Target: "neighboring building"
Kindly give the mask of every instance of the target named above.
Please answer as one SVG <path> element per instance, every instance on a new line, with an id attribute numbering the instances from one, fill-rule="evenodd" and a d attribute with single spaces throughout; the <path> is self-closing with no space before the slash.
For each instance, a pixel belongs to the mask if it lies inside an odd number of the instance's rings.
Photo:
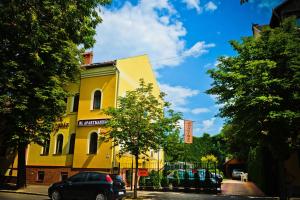
<path id="1" fill-rule="evenodd" d="M 99 126 L 108 120 L 107 116 L 102 113 L 103 109 L 110 107 L 115 107 L 117 103 L 117 97 L 125 95 L 126 91 L 133 90 L 139 86 L 139 79 L 143 78 L 146 83 L 153 83 L 153 88 L 154 95 L 159 95 L 159 88 L 147 56 L 145 55 L 100 63 L 92 63 L 93 53 L 85 53 L 85 65 L 82 66 L 83 69 L 80 80 L 76 83 L 68 85 L 68 90 L 74 95 L 67 98 L 67 108 L 66 113 L 59 122 L 55 124 L 49 140 L 44 147 L 33 143 L 28 146 L 26 159 L 27 173 L 27 183 L 33 184 L 37 183 L 42 184 L 48 184 L 62 180 L 80 171 L 102 171 L 111 172 L 116 170 L 125 176 L 125 174 L 132 174 L 130 170 L 134 161 L 132 155 L 125 155 L 120 158 L 117 155 L 118 151 L 118 147 L 114 148 L 112 142 L 101 142 L 100 135 L 106 132 Z M 148 169 L 152 168 L 163 167 L 163 151 L 157 152 L 150 150 L 149 157 L 139 160 L 139 167 Z M 17 159 L 2 159 L 2 164 L 0 159 L 2 173 L 9 177 L 15 177 L 17 172 Z"/>
<path id="2" fill-rule="evenodd" d="M 285 1 L 273 9 L 272 14 L 270 21 L 271 22 L 267 25 L 252 24 L 252 30 L 254 37 L 258 37 L 260 33 L 263 28 L 268 26 L 272 28 L 278 27 L 284 19 L 288 17 L 295 16 L 297 20 L 297 22 L 300 26 L 300 0 L 285 0 Z"/>
<path id="3" fill-rule="evenodd" d="M 283 20 L 284 19 L 291 16 L 295 16 L 297 19 L 298 24 L 300 24 L 300 1 L 298 0 L 287 0 L 273 9 L 272 16 L 269 24 L 271 28 L 274 28 L 280 26 L 280 24 Z"/>
<path id="4" fill-rule="evenodd" d="M 288 17 L 295 16 L 298 24 L 300 27 L 300 0 L 287 0 L 282 3 L 273 9 L 273 10 L 269 25 L 264 25 L 252 24 L 253 37 L 259 37 L 262 29 L 267 26 L 274 28 L 279 27 L 283 20 Z M 300 196 L 300 148 L 297 149 L 290 153 L 290 157 L 285 161 L 284 165 L 285 169 L 285 173 L 286 191 L 288 196 Z M 278 175 L 276 167 L 274 166 L 264 170 L 267 178 L 266 182 L 267 182 L 268 187 L 266 188 L 268 193 L 274 193 L 277 187 L 276 184 L 276 178 Z M 273 160 L 270 158 L 266 158 L 266 160 Z M 264 163 L 268 165 L 268 162 Z"/>

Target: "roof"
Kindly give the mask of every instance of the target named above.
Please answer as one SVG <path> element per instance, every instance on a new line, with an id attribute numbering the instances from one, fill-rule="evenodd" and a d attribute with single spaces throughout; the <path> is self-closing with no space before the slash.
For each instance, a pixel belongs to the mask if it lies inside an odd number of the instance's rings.
<path id="1" fill-rule="evenodd" d="M 290 16 L 295 15 L 298 17 L 300 17 L 300 1 L 298 0 L 285 0 L 285 1 L 274 8 L 272 12 L 272 16 L 270 22 L 270 26 L 273 28 L 279 26 L 282 20 L 283 19 Z"/>
<path id="2" fill-rule="evenodd" d="M 83 68 L 88 69 L 96 68 L 100 67 L 115 66 L 116 64 L 116 60 L 112 60 L 114 61 L 109 61 L 98 63 L 94 63 L 86 65 L 82 65 Z"/>

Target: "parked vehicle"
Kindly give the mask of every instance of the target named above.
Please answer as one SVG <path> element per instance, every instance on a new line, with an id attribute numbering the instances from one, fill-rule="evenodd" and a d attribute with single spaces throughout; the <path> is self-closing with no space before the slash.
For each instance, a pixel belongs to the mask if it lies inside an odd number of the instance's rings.
<path id="1" fill-rule="evenodd" d="M 204 169 L 199 169 L 195 170 L 186 170 L 188 174 L 189 178 L 188 178 L 191 186 L 193 187 L 197 187 L 202 188 L 206 190 L 221 191 L 221 182 L 218 181 L 217 178 L 213 177 L 211 173 L 208 171 Z M 178 172 L 180 183 L 184 183 L 184 178 L 185 170 L 179 169 L 178 168 Z M 199 186 L 195 186 L 194 184 L 195 176 L 196 172 L 198 172 L 199 180 Z M 173 182 L 174 176 L 173 176 L 175 171 L 174 169 L 174 171 L 167 176 L 167 177 L 169 180 L 169 182 Z"/>
<path id="2" fill-rule="evenodd" d="M 213 177 L 220 183 L 222 183 L 223 179 L 223 176 L 222 175 L 217 173 L 215 174 L 216 173 L 211 173 L 212 177 Z"/>
<path id="3" fill-rule="evenodd" d="M 241 174 L 244 172 L 240 169 L 233 169 L 232 174 L 232 179 L 241 179 Z"/>
<path id="4" fill-rule="evenodd" d="M 79 199 L 108 200 L 113 200 L 120 199 L 124 198 L 126 193 L 125 184 L 121 176 L 117 175 L 110 174 L 103 172 L 81 172 L 71 177 L 64 181 L 58 182 L 51 185 L 48 190 L 48 196 L 53 200 L 72 199 L 76 200 Z"/>

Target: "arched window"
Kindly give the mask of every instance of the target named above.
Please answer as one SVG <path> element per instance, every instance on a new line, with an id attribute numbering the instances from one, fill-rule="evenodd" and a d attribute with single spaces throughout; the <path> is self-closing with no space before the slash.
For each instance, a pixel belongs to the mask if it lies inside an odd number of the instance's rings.
<path id="1" fill-rule="evenodd" d="M 93 109 L 100 109 L 101 101 L 101 91 L 100 90 L 96 90 L 94 93 L 93 102 Z"/>
<path id="2" fill-rule="evenodd" d="M 57 136 L 56 147 L 56 152 L 54 153 L 58 154 L 62 154 L 63 142 L 63 136 L 64 135 L 60 134 Z"/>
<path id="3" fill-rule="evenodd" d="M 42 150 L 42 155 L 48 155 L 49 154 L 50 140 L 48 139 L 47 138 L 44 142 Z"/>
<path id="4" fill-rule="evenodd" d="M 72 134 L 71 135 L 69 143 L 69 154 L 74 154 L 75 140 L 75 134 L 74 133 Z"/>
<path id="5" fill-rule="evenodd" d="M 90 137 L 89 146 L 89 154 L 96 154 L 97 152 L 98 135 L 96 132 L 92 132 L 94 133 L 91 133 Z"/>

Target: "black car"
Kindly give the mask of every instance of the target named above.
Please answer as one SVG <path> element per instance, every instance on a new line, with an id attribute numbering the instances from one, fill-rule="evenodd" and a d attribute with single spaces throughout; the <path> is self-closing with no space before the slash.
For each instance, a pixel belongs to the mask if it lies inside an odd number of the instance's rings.
<path id="1" fill-rule="evenodd" d="M 125 184 L 121 176 L 107 173 L 103 172 L 81 172 L 67 179 L 67 180 L 52 184 L 48 190 L 48 196 L 53 200 L 59 200 L 66 199 L 75 200 L 79 199 L 81 200 L 85 199 L 102 200 L 112 200 L 121 199 L 125 197 L 126 193 Z"/>

